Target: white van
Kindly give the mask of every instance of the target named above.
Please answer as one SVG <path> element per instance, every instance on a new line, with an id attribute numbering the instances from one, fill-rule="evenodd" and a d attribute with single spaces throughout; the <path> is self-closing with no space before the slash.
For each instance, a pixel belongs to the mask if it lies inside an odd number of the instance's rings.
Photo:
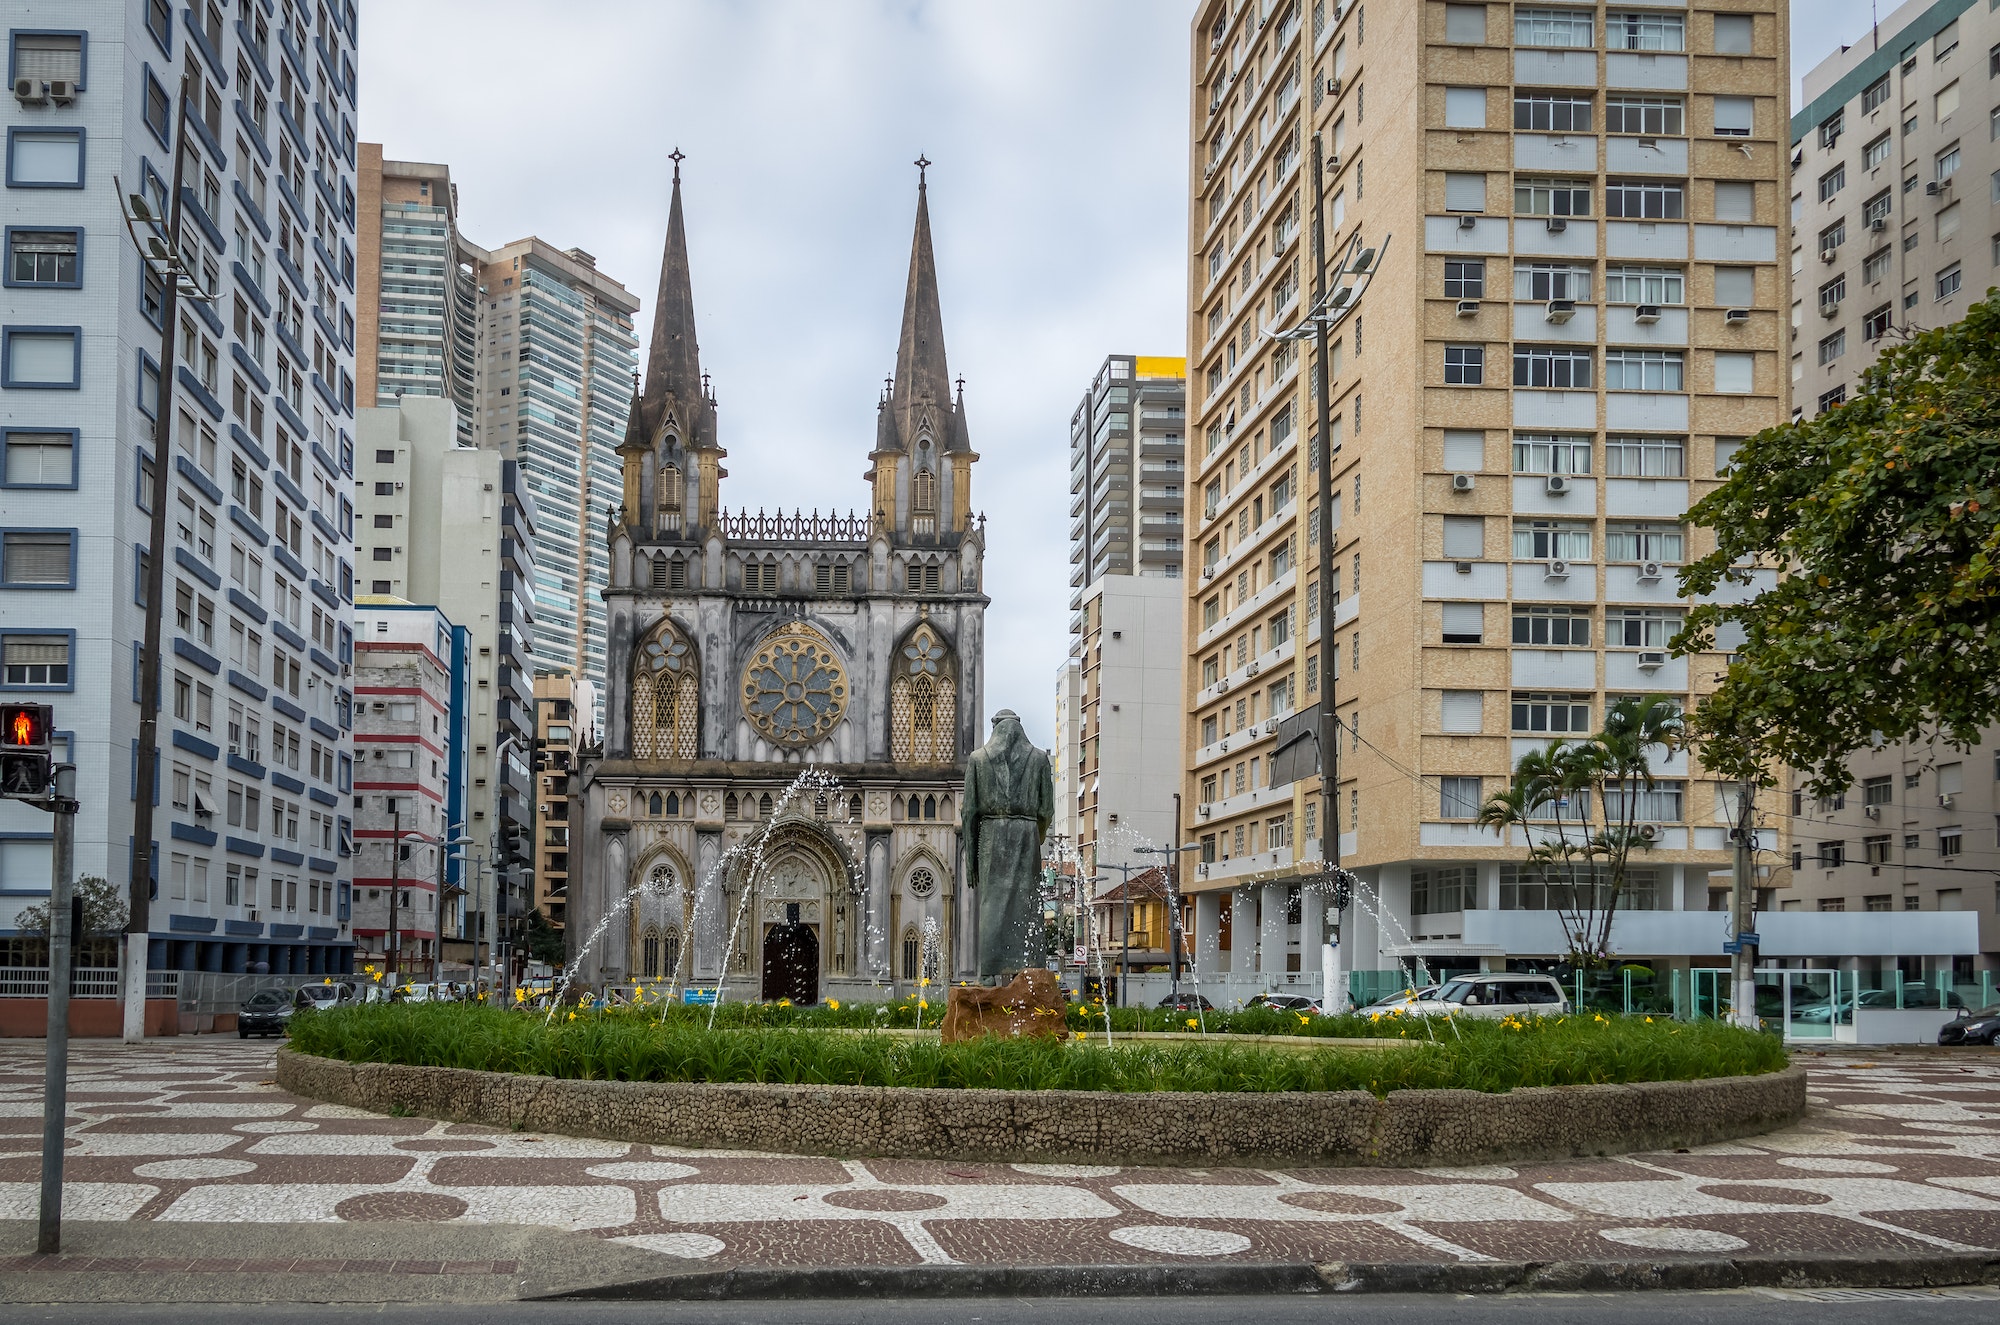
<path id="1" fill-rule="evenodd" d="M 1434 999 L 1410 1005 L 1405 1011 L 1421 1015 L 1438 1012 L 1497 1019 L 1509 1016 L 1556 1016 L 1569 1014 L 1570 1005 L 1560 983 L 1552 976 L 1492 973 L 1457 977 L 1444 983 Z"/>

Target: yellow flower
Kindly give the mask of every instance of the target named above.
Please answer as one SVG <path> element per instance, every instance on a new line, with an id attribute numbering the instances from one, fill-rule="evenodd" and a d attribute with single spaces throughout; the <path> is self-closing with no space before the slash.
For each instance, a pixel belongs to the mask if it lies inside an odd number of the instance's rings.
<path id="1" fill-rule="evenodd" d="M 323 980 L 323 984 L 330 986 L 333 982 L 329 976 Z"/>
<path id="2" fill-rule="evenodd" d="M 1079 1030 L 1073 1032 L 1073 1038 L 1078 1041 L 1086 1040 L 1087 1036 L 1086 1032 Z"/>
<path id="3" fill-rule="evenodd" d="M 787 998 L 781 998 L 776 1005 L 781 1008 L 787 1008 L 791 1006 L 791 1001 Z"/>
<path id="4" fill-rule="evenodd" d="M 517 1003 L 524 1003 L 526 999 L 526 991 L 525 987 L 517 987 L 515 991 L 515 999 Z"/>
<path id="5" fill-rule="evenodd" d="M 920 986 L 928 986 L 931 982 L 927 976 L 919 979 Z"/>
<path id="6" fill-rule="evenodd" d="M 1195 1018 L 1187 1018 L 1184 1024 L 1189 1028 L 1198 1028 L 1198 1020 Z"/>
<path id="7" fill-rule="evenodd" d="M 1653 1024 L 1653 1018 L 1648 1015 L 1645 1019 L 1645 1024 Z"/>
<path id="8" fill-rule="evenodd" d="M 1309 1025 L 1310 1019 L 1307 1015 L 1301 1014 L 1295 1014 L 1302 1025 Z"/>
<path id="9" fill-rule="evenodd" d="M 576 1018 L 576 1012 L 573 1010 L 568 1013 L 568 1020 L 573 1022 Z"/>
<path id="10" fill-rule="evenodd" d="M 918 1002 L 919 1009 L 928 1009 L 928 1002 L 920 999 Z"/>
<path id="11" fill-rule="evenodd" d="M 841 1005 L 837 999 L 829 998 L 828 1002 L 829 1010 L 838 1011 Z"/>

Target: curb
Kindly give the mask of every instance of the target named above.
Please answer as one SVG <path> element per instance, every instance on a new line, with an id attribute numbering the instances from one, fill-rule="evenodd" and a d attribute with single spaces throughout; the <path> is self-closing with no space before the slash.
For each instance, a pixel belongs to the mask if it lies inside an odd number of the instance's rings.
<path id="1" fill-rule="evenodd" d="M 851 1300 L 864 1298 L 1057 1297 L 1147 1297 L 1177 1295 L 1424 1294 L 1687 1291 L 1763 1288 L 1929 1288 L 2000 1284 L 2000 1253 L 1923 1256 L 1790 1256 L 1694 1257 L 1648 1261 L 1531 1261 L 1008 1266 L 936 1265 L 889 1267 L 748 1268 L 656 1277 L 551 1294 L 524 1300 L 664 1301 Z"/>

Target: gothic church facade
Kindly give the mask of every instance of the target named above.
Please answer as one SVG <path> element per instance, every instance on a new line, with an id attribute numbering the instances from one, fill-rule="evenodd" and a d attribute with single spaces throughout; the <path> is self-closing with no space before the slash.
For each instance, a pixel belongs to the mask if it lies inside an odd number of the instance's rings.
<path id="1" fill-rule="evenodd" d="M 970 947 L 956 817 L 963 756 L 978 745 L 983 683 L 983 519 L 971 514 L 972 449 L 962 399 L 947 370 L 925 188 L 921 178 L 900 341 L 868 456 L 869 512 L 849 517 L 728 513 L 720 504 L 724 457 L 715 402 L 699 363 L 678 163 L 643 391 L 636 394 L 622 447 L 623 503 L 609 518 L 607 698 L 601 748 L 582 760 L 574 784 L 568 924 L 574 951 L 595 933 L 578 975 L 592 985 L 668 982 L 711 987 L 726 974 L 730 995 L 809 1001 L 951 978 L 965 969 Z"/>

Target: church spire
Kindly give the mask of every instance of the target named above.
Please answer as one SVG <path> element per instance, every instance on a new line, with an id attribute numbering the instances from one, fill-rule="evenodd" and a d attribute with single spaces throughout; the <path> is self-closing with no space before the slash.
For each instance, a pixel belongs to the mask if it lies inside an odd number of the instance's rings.
<path id="1" fill-rule="evenodd" d="M 670 156 L 674 164 L 671 204 L 647 364 L 643 401 L 645 424 L 649 438 L 657 435 L 670 410 L 680 427 L 683 443 L 693 447 L 714 445 L 713 415 L 700 366 L 681 191 L 680 163 L 684 156 L 677 148 Z"/>
<path id="2" fill-rule="evenodd" d="M 920 171 L 919 194 L 901 331 L 890 399 L 902 448 L 907 450 L 926 426 L 938 445 L 946 445 L 955 431 L 951 423 L 952 400 L 950 375 L 948 371 L 927 202 L 926 175 L 929 161 L 920 156 L 916 163 Z"/>

